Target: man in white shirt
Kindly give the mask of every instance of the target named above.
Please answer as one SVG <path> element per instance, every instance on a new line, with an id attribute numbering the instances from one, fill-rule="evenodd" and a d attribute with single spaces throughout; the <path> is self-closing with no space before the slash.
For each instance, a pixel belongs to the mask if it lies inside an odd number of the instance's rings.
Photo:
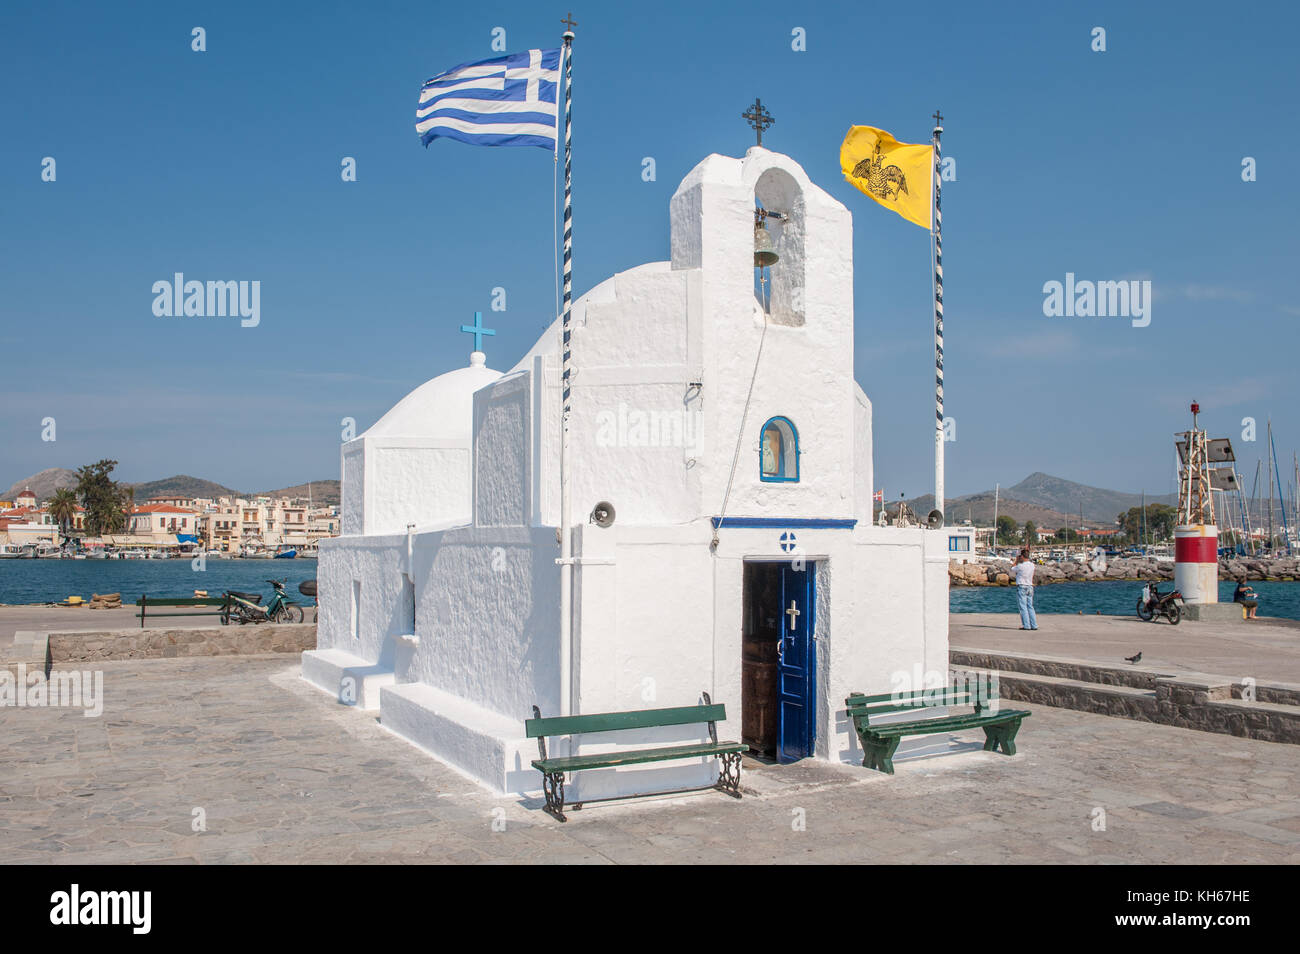
<path id="1" fill-rule="evenodd" d="M 1034 592 L 1033 578 L 1034 574 L 1034 565 L 1030 558 L 1029 548 L 1024 548 L 1020 552 L 1013 569 L 1017 590 L 1017 596 L 1022 625 L 1021 630 L 1038 630 L 1033 600 Z"/>

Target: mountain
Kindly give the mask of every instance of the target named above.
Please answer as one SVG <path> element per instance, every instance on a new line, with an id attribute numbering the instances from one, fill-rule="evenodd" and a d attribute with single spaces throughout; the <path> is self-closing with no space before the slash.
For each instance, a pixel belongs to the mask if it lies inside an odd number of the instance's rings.
<path id="1" fill-rule="evenodd" d="M 307 483 L 279 489 L 254 493 L 236 490 L 212 481 L 187 475 L 176 475 L 172 477 L 127 485 L 134 489 L 134 499 L 137 504 L 142 504 L 152 497 L 163 496 L 201 498 L 271 496 L 309 499 L 309 487 Z M 39 503 L 47 500 L 60 487 L 75 489 L 77 482 L 76 472 L 65 468 L 50 468 L 16 482 L 0 498 L 10 500 L 23 490 L 29 488 L 36 493 Z M 323 480 L 310 483 L 310 499 L 315 505 L 328 506 L 340 504 L 340 482 L 336 480 Z"/>
<path id="2" fill-rule="evenodd" d="M 1096 488 L 1036 471 L 1017 484 L 1001 488 L 997 495 L 997 514 L 1010 516 L 1020 524 L 1030 519 L 1039 528 L 1079 527 L 1081 506 L 1084 523 L 1094 527 L 1113 527 L 1118 515 L 1142 504 L 1142 495 Z M 989 490 L 945 500 L 945 512 L 949 521 L 955 523 L 971 519 L 974 524 L 989 525 L 994 517 L 995 491 Z M 933 508 L 933 493 L 906 501 L 917 514 L 923 517 Z M 1147 494 L 1146 504 L 1176 505 L 1176 495 Z"/>
<path id="3" fill-rule="evenodd" d="M 152 497 L 164 496 L 214 498 L 221 496 L 241 496 L 240 492 L 211 481 L 185 475 L 176 476 L 148 482 L 132 484 L 135 494 L 134 498 L 137 504 L 142 504 Z"/>
<path id="4" fill-rule="evenodd" d="M 64 487 L 75 488 L 77 481 L 76 472 L 65 468 L 48 468 L 13 484 L 4 494 L 0 495 L 0 499 L 11 500 L 23 490 L 29 488 L 36 493 L 38 502 L 51 497 L 57 489 Z"/>
<path id="5" fill-rule="evenodd" d="M 1037 527 L 1056 529 L 1065 526 L 1078 527 L 1078 514 L 1071 515 L 1035 504 L 1008 498 L 1004 491 L 997 500 L 997 514 L 1011 516 L 1019 525 L 1031 520 Z M 945 500 L 946 519 L 949 525 L 956 525 L 970 519 L 972 523 L 981 526 L 991 526 L 994 517 L 995 501 L 993 491 L 988 491 Z M 933 507 L 933 493 L 907 500 L 909 506 L 923 519 Z M 1112 517 L 1107 525 L 1114 522 Z"/>
<path id="6" fill-rule="evenodd" d="M 323 480 L 269 491 L 259 492 L 256 496 L 286 497 L 308 499 L 316 506 L 327 506 L 338 505 L 341 499 L 340 492 L 340 482 L 336 480 Z"/>
<path id="7" fill-rule="evenodd" d="M 1011 487 L 1002 489 L 1002 493 L 1011 498 L 1073 515 L 1073 525 L 1077 525 L 1080 506 L 1086 521 L 1114 523 L 1118 514 L 1142 505 L 1142 495 L 1092 487 L 1042 473 L 1036 472 Z M 1147 494 L 1146 504 L 1158 503 L 1176 505 L 1176 496 Z"/>

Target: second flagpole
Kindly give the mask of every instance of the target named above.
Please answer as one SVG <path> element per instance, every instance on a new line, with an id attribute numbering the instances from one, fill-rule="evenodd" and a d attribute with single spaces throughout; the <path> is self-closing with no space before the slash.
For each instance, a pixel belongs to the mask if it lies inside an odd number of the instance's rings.
<path id="1" fill-rule="evenodd" d="M 567 28 L 563 36 L 565 95 L 565 146 L 563 228 L 563 289 L 561 331 L 561 394 L 562 400 L 559 466 L 560 474 L 560 517 L 561 617 L 559 709 L 561 715 L 573 714 L 573 629 L 572 624 L 573 576 L 572 522 L 569 480 L 570 459 L 569 424 L 571 405 L 571 332 L 570 323 L 572 290 L 571 115 L 572 45 L 574 37 L 572 27 L 577 25 L 568 14 L 564 22 Z"/>
<path id="2" fill-rule="evenodd" d="M 941 231 L 941 164 L 940 137 L 943 131 L 941 113 L 936 109 L 932 138 L 934 164 L 933 175 L 933 195 L 932 240 L 934 267 L 934 326 L 936 393 L 934 508 L 942 514 L 944 510 L 944 415 L 943 292 L 943 277 Z"/>

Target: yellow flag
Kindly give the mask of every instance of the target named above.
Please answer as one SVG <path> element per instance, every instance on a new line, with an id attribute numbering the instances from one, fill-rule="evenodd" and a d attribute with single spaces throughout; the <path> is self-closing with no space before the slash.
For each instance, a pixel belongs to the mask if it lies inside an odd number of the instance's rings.
<path id="1" fill-rule="evenodd" d="M 840 154 L 841 168 L 846 179 L 861 191 L 914 224 L 929 229 L 931 225 L 933 159 L 931 146 L 900 143 L 887 132 L 870 126 L 852 126 L 845 137 Z"/>

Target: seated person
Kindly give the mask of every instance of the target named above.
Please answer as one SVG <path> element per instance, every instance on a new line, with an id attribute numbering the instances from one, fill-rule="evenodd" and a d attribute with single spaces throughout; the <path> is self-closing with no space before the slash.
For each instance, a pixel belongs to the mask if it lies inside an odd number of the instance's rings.
<path id="1" fill-rule="evenodd" d="M 1233 601 L 1240 603 L 1244 606 L 1247 612 L 1246 619 L 1257 619 L 1256 613 L 1258 604 L 1257 594 L 1243 581 L 1239 581 L 1234 592 Z"/>

